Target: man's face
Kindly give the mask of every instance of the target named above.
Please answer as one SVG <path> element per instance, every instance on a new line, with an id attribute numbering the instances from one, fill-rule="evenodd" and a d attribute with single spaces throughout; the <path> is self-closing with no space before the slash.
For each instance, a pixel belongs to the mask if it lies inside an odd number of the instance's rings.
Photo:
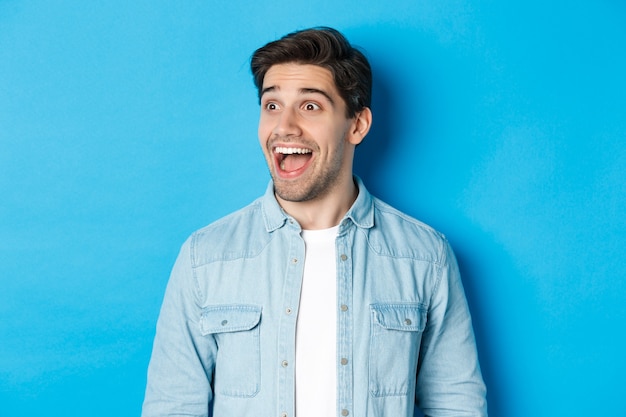
<path id="1" fill-rule="evenodd" d="M 271 66 L 264 78 L 261 99 L 261 110 L 258 131 L 259 139 L 265 155 L 274 184 L 275 192 L 279 198 L 287 201 L 298 202 L 307 201 L 323 197 L 335 191 L 337 186 L 346 175 L 351 177 L 353 148 L 347 140 L 350 130 L 354 128 L 354 119 L 346 119 L 346 105 L 336 88 L 332 75 L 329 70 L 318 66 L 289 63 Z"/>

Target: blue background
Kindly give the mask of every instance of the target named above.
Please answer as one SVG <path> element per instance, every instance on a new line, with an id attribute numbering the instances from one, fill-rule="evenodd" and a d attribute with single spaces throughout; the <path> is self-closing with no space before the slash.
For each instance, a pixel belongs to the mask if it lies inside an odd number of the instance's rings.
<path id="1" fill-rule="evenodd" d="M 247 63 L 254 48 L 293 30 L 318 25 L 333 25 L 366 50 L 375 71 L 373 130 L 357 152 L 356 169 L 374 194 L 447 234 L 457 253 L 473 315 L 484 376 L 488 385 L 491 417 L 626 415 L 626 279 L 625 268 L 626 220 L 626 7 L 622 1 L 496 1 L 478 0 L 264 2 L 230 1 L 40 1 L 0 0 L 0 416 L 138 416 L 140 410 L 155 323 L 170 269 L 182 242 L 192 231 L 248 203 L 263 192 L 269 178 L 256 136 L 258 105 Z"/>

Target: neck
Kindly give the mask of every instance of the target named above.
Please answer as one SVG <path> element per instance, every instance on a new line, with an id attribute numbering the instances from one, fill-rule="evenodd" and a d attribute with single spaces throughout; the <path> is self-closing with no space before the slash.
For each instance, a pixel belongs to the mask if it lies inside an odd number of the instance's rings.
<path id="1" fill-rule="evenodd" d="M 311 200 L 300 202 L 286 201 L 277 196 L 276 197 L 282 208 L 290 215 L 297 220 L 301 227 L 306 230 L 314 230 L 331 228 L 339 224 L 358 196 L 358 188 L 350 175 L 349 181 L 345 181 L 324 195 Z"/>

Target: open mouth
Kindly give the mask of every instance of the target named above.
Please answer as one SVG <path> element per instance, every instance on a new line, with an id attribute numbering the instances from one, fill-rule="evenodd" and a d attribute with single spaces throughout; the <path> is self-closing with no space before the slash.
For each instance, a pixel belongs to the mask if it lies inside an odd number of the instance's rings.
<path id="1" fill-rule="evenodd" d="M 306 169 L 312 157 L 312 150 L 307 148 L 297 147 L 290 147 L 276 146 L 273 151 L 276 163 L 279 173 L 283 176 L 296 176 Z"/>

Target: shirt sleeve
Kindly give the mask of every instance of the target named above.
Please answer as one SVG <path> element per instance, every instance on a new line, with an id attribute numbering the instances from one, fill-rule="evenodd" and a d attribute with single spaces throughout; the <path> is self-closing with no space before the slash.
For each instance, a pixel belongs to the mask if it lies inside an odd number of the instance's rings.
<path id="1" fill-rule="evenodd" d="M 199 294 L 191 262 L 191 237 L 183 246 L 174 266 L 167 286 L 158 321 L 151 359 L 148 369 L 147 386 L 141 417 L 163 417 L 168 416 L 207 417 L 212 399 L 211 381 L 215 360 L 216 344 L 212 335 L 201 335 L 199 323 L 201 315 L 201 308 L 199 304 Z"/>
<path id="2" fill-rule="evenodd" d="M 416 395 L 416 403 L 426 417 L 458 417 L 463 416 L 482 417 L 487 416 L 486 388 L 481 375 L 470 314 L 455 257 L 448 243 L 444 241 L 442 262 L 439 271 L 440 276 L 436 279 L 423 337 L 418 368 Z"/>

